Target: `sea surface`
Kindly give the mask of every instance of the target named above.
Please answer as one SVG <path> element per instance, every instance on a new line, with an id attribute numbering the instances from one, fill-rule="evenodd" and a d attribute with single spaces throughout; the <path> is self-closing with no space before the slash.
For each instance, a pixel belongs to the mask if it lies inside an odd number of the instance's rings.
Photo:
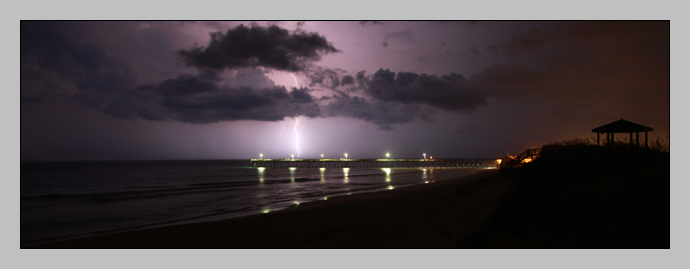
<path id="1" fill-rule="evenodd" d="M 464 169 L 371 168 L 363 169 L 254 168 L 249 160 L 205 160 L 201 161 L 109 161 L 87 162 L 21 162 L 20 205 L 21 245 L 40 243 L 133 230 L 187 223 L 219 220 L 254 214 L 266 214 L 302 203 L 336 196 L 375 191 L 393 191 L 397 188 L 415 184 L 432 184 L 436 181 L 475 173 L 480 170 Z"/>

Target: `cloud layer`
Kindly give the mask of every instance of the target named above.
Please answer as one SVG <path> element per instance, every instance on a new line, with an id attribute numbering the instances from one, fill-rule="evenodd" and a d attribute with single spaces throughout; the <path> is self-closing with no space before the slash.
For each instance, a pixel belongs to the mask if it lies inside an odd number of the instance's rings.
<path id="1" fill-rule="evenodd" d="M 246 67 L 264 67 L 279 70 L 294 72 L 306 69 L 311 63 L 319 60 L 322 54 L 332 53 L 340 51 L 324 38 L 316 33 L 296 32 L 292 33 L 275 25 L 266 27 L 240 25 L 225 32 L 211 33 L 211 40 L 206 47 L 197 47 L 187 50 L 180 50 L 179 54 L 184 60 L 186 64 L 191 66 L 211 68 L 219 70 Z"/>
<path id="2" fill-rule="evenodd" d="M 351 117 L 369 122 L 389 131 L 395 125 L 419 121 L 430 121 L 436 109 L 469 114 L 493 99 L 513 99 L 532 96 L 564 103 L 587 103 L 583 100 L 614 100 L 616 93 L 627 92 L 634 96 L 643 96 L 650 87 L 668 87 L 669 38 L 668 22 L 631 23 L 627 22 L 569 22 L 557 24 L 553 27 L 526 31 L 516 34 L 505 43 L 488 45 L 484 53 L 473 47 L 472 52 L 500 56 L 507 60 L 487 67 L 468 77 L 458 74 L 434 75 L 412 72 L 397 72 L 382 68 L 370 75 L 363 71 L 353 74 L 343 69 L 315 66 L 323 55 L 340 51 L 323 36 L 298 30 L 290 31 L 275 25 L 265 27 L 239 25 L 224 31 L 211 32 L 208 44 L 175 51 L 184 64 L 197 72 L 177 73 L 155 83 L 138 83 L 137 72 L 106 49 L 84 41 L 74 29 L 81 29 L 82 25 L 68 22 L 52 23 L 22 21 L 21 26 L 21 57 L 22 105 L 64 100 L 100 110 L 117 118 L 137 118 L 197 123 L 242 120 L 277 121 L 289 117 Z M 307 88 L 288 88 L 277 86 L 264 73 L 272 70 L 300 72 L 311 80 Z M 385 40 L 412 41 L 415 37 L 410 30 L 383 33 Z M 635 106 L 649 105 L 646 98 L 636 98 L 628 102 L 611 102 L 610 106 L 633 110 Z M 441 42 L 437 49 L 447 50 L 448 43 Z M 647 66 L 658 67 L 651 71 Z M 63 89 L 72 87 L 72 92 Z"/>

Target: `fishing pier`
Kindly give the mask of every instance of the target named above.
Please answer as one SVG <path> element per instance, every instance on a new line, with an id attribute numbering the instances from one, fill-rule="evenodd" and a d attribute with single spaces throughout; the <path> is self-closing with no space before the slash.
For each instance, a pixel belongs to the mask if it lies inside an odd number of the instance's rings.
<path id="1" fill-rule="evenodd" d="M 281 168 L 288 168 L 292 167 L 297 168 L 436 168 L 440 169 L 444 168 L 457 169 L 496 169 L 500 168 L 500 160 L 481 160 L 475 161 L 471 159 L 467 160 L 441 159 L 250 159 L 254 167 Z"/>

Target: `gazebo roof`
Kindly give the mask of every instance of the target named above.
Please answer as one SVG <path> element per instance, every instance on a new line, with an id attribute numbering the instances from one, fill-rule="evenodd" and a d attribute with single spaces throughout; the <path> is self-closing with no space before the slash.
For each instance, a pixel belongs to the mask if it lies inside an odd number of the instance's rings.
<path id="1" fill-rule="evenodd" d="M 603 133 L 621 133 L 638 132 L 642 132 L 653 131 L 653 128 L 652 128 L 631 122 L 622 119 L 593 129 L 592 128 L 592 132 Z"/>

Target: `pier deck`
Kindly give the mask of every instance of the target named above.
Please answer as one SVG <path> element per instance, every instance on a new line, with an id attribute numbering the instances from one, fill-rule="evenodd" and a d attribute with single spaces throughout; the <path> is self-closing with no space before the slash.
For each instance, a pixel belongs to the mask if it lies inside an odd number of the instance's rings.
<path id="1" fill-rule="evenodd" d="M 250 159 L 254 167 L 285 168 L 293 167 L 298 168 L 442 168 L 465 169 L 498 169 L 500 165 L 497 160 L 483 160 L 479 161 L 467 160 L 420 159 L 419 159 Z"/>

